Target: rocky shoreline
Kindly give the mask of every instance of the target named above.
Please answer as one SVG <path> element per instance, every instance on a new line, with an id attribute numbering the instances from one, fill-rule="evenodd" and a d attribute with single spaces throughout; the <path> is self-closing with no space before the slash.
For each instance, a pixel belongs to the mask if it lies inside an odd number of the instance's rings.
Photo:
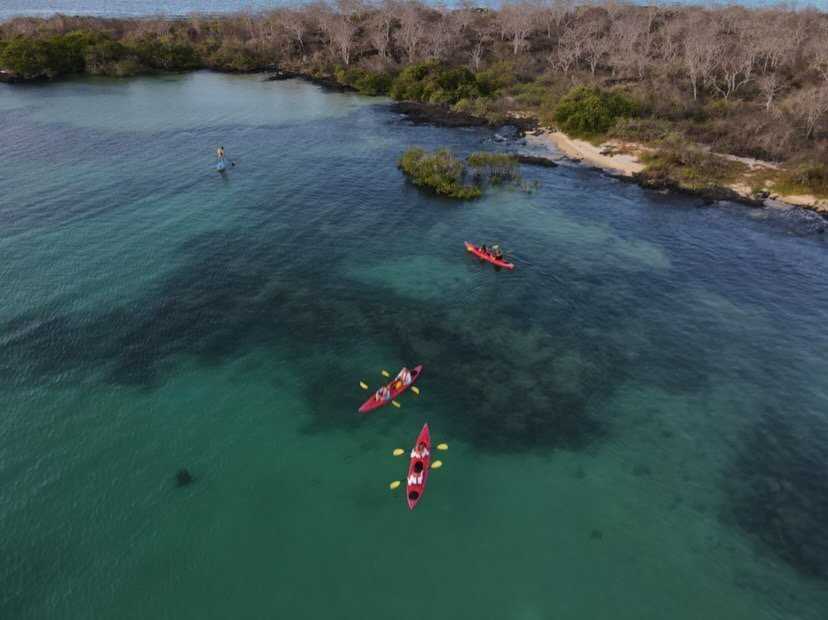
<path id="1" fill-rule="evenodd" d="M 771 206 L 782 206 L 790 208 L 802 208 L 813 212 L 828 220 L 828 201 L 818 199 L 812 196 L 792 196 L 778 195 L 767 192 L 753 193 L 749 185 L 737 183 L 729 186 L 721 186 L 699 189 L 685 187 L 672 178 L 647 174 L 646 167 L 637 157 L 626 152 L 630 150 L 647 150 L 641 145 L 622 145 L 611 143 L 596 146 L 587 142 L 571 138 L 562 132 L 542 130 L 529 135 L 529 139 L 537 145 L 553 149 L 559 152 L 568 160 L 588 165 L 622 180 L 634 183 L 648 189 L 674 192 L 701 198 L 707 205 L 722 201 L 733 202 L 755 208 Z M 771 166 L 763 162 L 755 162 L 760 166 Z M 613 152 L 619 146 L 621 152 Z"/>

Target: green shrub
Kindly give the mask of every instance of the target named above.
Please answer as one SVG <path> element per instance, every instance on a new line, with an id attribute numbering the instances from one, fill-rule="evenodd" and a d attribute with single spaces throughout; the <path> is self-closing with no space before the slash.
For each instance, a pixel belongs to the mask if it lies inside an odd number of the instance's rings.
<path id="1" fill-rule="evenodd" d="M 0 57 L 0 64 L 4 68 L 9 69 L 25 78 L 52 77 L 83 72 L 86 67 L 86 54 L 88 49 L 109 40 L 104 34 L 88 31 L 75 31 L 64 35 L 59 35 L 47 38 L 37 37 L 16 37 L 4 43 Z"/>
<path id="2" fill-rule="evenodd" d="M 15 37 L 6 44 L 0 57 L 0 66 L 13 72 L 24 78 L 53 77 L 57 76 L 59 72 L 53 47 L 49 41 L 43 39 Z"/>
<path id="3" fill-rule="evenodd" d="M 362 94 L 371 96 L 386 95 L 390 90 L 393 79 L 392 75 L 387 73 L 375 72 L 359 68 L 340 68 L 335 72 L 335 76 L 338 82 L 352 87 Z"/>
<path id="4" fill-rule="evenodd" d="M 651 179 L 676 182 L 681 186 L 693 190 L 701 190 L 719 187 L 732 181 L 748 168 L 743 164 L 711 153 L 703 148 L 687 142 L 680 136 L 672 133 L 655 152 L 642 155 L 642 161 L 647 165 L 645 176 Z"/>
<path id="5" fill-rule="evenodd" d="M 465 163 L 455 157 L 453 153 L 447 149 L 442 149 L 430 154 L 420 148 L 413 148 L 406 151 L 398 163 L 399 167 L 409 178 L 416 185 L 428 188 L 443 196 L 462 199 L 476 198 L 480 196 L 485 185 L 497 185 L 508 182 L 519 186 L 521 179 L 517 160 L 513 155 L 487 152 L 477 152 L 470 154 Z"/>
<path id="6" fill-rule="evenodd" d="M 120 43 L 112 40 L 106 40 L 87 47 L 84 53 L 84 59 L 86 71 L 92 74 L 103 75 L 124 75 L 122 70 L 118 66 L 124 66 L 129 54 L 128 49 Z M 136 60 L 132 58 L 132 62 L 139 66 Z"/>
<path id="7" fill-rule="evenodd" d="M 142 64 L 154 69 L 169 71 L 182 71 L 200 68 L 203 64 L 195 50 L 189 43 L 167 38 L 160 38 L 154 35 L 147 35 L 131 43 L 127 46 Z"/>
<path id="8" fill-rule="evenodd" d="M 220 47 L 206 54 L 206 63 L 210 68 L 224 71 L 239 72 L 247 72 L 256 70 L 263 64 L 261 60 L 252 50 L 237 42 L 228 41 L 223 43 Z"/>
<path id="9" fill-rule="evenodd" d="M 482 193 L 480 187 L 464 184 L 465 166 L 447 149 L 442 149 L 430 154 L 419 148 L 413 148 L 406 151 L 398 163 L 399 167 L 415 185 L 428 188 L 443 196 L 460 199 L 478 198 Z"/>
<path id="10" fill-rule="evenodd" d="M 592 87 L 579 86 L 574 88 L 561 99 L 555 109 L 554 120 L 562 130 L 575 136 L 586 137 L 593 137 L 606 133 L 615 123 L 619 118 L 633 116 L 636 112 L 636 105 L 622 95 Z"/>
<path id="11" fill-rule="evenodd" d="M 390 89 L 390 94 L 394 99 L 439 104 L 453 104 L 465 98 L 470 99 L 484 95 L 473 73 L 465 68 L 450 68 L 435 62 L 428 62 L 408 66 L 394 79 Z"/>
<path id="12" fill-rule="evenodd" d="M 509 88 L 516 84 L 518 80 L 513 63 L 509 61 L 499 61 L 474 75 L 482 96 L 491 96 L 502 90 Z"/>
<path id="13" fill-rule="evenodd" d="M 474 152 L 467 159 L 468 165 L 473 168 L 480 174 L 484 174 L 488 182 L 496 185 L 505 182 L 516 182 L 520 181 L 518 161 L 514 156 L 506 154 L 486 152 Z"/>

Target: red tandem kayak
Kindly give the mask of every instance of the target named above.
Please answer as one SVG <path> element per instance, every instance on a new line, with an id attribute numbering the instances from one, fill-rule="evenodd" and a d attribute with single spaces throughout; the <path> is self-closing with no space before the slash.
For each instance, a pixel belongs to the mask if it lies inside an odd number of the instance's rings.
<path id="1" fill-rule="evenodd" d="M 504 260 L 495 258 L 494 256 L 482 251 L 479 247 L 474 245 L 469 242 L 465 242 L 465 246 L 468 251 L 481 259 L 489 262 L 496 266 L 511 270 L 514 269 L 514 264 L 508 262 Z"/>
<path id="2" fill-rule="evenodd" d="M 410 461 L 407 479 L 406 495 L 409 508 L 412 511 L 422 496 L 428 477 L 431 459 L 431 444 L 429 428 L 426 422 L 417 438 L 414 448 L 411 453 Z"/>
<path id="3" fill-rule="evenodd" d="M 380 395 L 381 388 L 359 407 L 359 413 L 366 413 L 386 405 L 408 389 L 412 385 L 413 385 L 423 370 L 423 365 L 418 365 L 410 371 L 411 377 L 411 381 L 408 385 L 404 385 L 396 378 L 386 385 L 389 391 L 388 398 L 383 399 Z"/>

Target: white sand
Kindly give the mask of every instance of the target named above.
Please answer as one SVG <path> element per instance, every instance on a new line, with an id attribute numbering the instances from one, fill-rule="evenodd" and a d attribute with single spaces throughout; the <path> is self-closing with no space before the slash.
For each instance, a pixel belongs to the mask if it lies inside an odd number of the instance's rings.
<path id="1" fill-rule="evenodd" d="M 648 149 L 642 145 L 609 141 L 597 146 L 585 141 L 573 138 L 560 131 L 541 130 L 534 134 L 526 134 L 527 143 L 550 147 L 569 158 L 624 176 L 631 176 L 642 171 L 645 167 L 635 154 Z M 828 216 L 828 200 L 819 199 L 812 195 L 779 195 L 771 193 L 770 199 L 780 203 L 807 208 Z M 745 164 L 752 171 L 764 169 L 779 170 L 779 166 L 770 162 L 730 155 L 719 155 L 725 158 Z M 747 183 L 737 182 L 727 187 L 745 198 L 754 198 L 751 188 Z M 625 150 L 624 154 L 606 154 L 607 150 Z"/>
<path id="2" fill-rule="evenodd" d="M 551 146 L 570 158 L 575 159 L 606 170 L 630 176 L 643 170 L 644 166 L 634 155 L 626 154 L 608 155 L 601 152 L 608 148 L 617 148 L 623 145 L 619 143 L 609 142 L 596 146 L 585 141 L 572 138 L 559 131 L 554 132 L 546 132 L 527 136 L 528 141 Z"/>

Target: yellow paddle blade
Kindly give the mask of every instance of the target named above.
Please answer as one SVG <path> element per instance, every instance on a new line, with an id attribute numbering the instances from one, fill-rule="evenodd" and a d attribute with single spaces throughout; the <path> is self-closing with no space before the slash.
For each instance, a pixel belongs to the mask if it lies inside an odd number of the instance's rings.
<path id="1" fill-rule="evenodd" d="M 389 488 L 390 490 L 394 490 L 398 488 L 400 485 L 401 484 L 400 481 L 394 481 L 390 483 Z"/>
<path id="2" fill-rule="evenodd" d="M 385 377 L 390 377 L 390 373 L 386 370 L 382 369 L 384 370 L 381 370 L 381 374 Z"/>
<path id="3" fill-rule="evenodd" d="M 393 451 L 393 455 L 396 456 L 400 456 L 404 454 L 405 452 L 403 449 L 399 448 L 398 448 Z"/>
<path id="4" fill-rule="evenodd" d="M 449 450 L 448 449 L 448 444 L 444 443 L 441 443 L 437 445 L 437 449 L 443 451 Z"/>
<path id="5" fill-rule="evenodd" d="M 419 395 L 420 393 L 420 391 L 418 387 L 417 386 L 413 386 L 412 385 L 411 390 L 414 394 Z"/>
<path id="6" fill-rule="evenodd" d="M 368 390 L 368 386 L 365 382 L 361 381 L 360 382 L 359 384 L 362 389 L 367 390 Z"/>
<path id="7" fill-rule="evenodd" d="M 441 468 L 443 464 L 442 461 L 438 460 L 435 460 L 431 465 L 431 469 L 437 469 Z"/>
<path id="8" fill-rule="evenodd" d="M 396 407 L 396 408 L 400 408 L 401 406 L 401 404 L 400 403 L 396 401 L 392 401 L 392 405 Z"/>

